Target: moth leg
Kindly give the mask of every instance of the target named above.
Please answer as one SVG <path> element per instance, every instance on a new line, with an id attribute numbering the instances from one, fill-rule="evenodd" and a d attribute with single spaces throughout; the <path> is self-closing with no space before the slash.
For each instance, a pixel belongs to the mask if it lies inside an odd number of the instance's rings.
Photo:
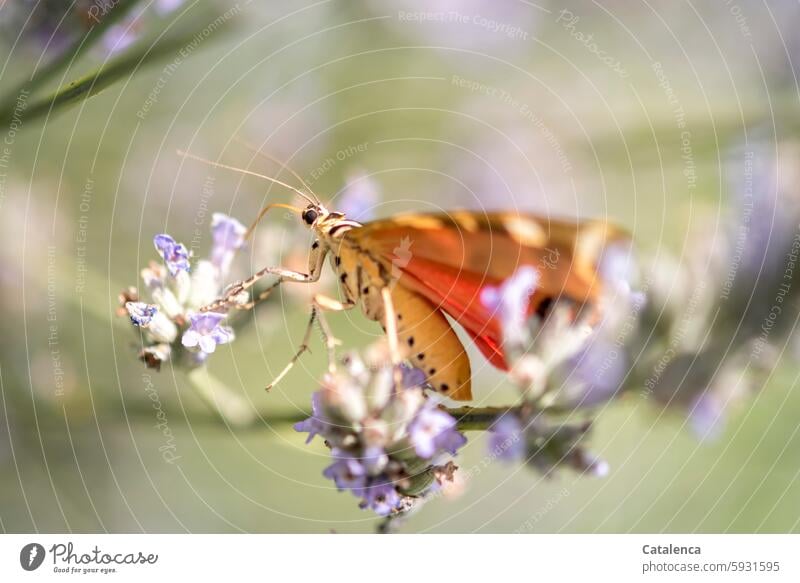
<path id="1" fill-rule="evenodd" d="M 312 300 L 312 309 L 318 313 L 318 319 L 322 335 L 328 354 L 328 368 L 329 372 L 335 372 L 336 368 L 336 356 L 335 351 L 339 342 L 334 336 L 323 312 L 339 312 L 351 309 L 357 304 L 351 300 L 343 302 L 321 294 L 315 294 Z"/>
<path id="2" fill-rule="evenodd" d="M 304 353 L 309 350 L 309 345 L 310 337 L 314 322 L 317 317 L 317 311 L 313 306 L 312 309 L 310 318 L 307 325 L 300 345 L 297 351 L 284 368 L 275 378 L 272 382 L 267 385 L 266 390 L 268 391 L 280 382 L 289 372 Z"/>
<path id="3" fill-rule="evenodd" d="M 285 377 L 304 353 L 310 350 L 309 345 L 310 337 L 315 321 L 319 322 L 323 339 L 328 350 L 329 368 L 330 373 L 335 371 L 335 349 L 337 343 L 324 316 L 322 311 L 344 311 L 355 307 L 355 302 L 342 303 L 330 297 L 319 294 L 315 294 L 312 300 L 311 316 L 306 327 L 302 341 L 297 351 L 277 377 L 265 389 L 270 390 Z"/>
<path id="4" fill-rule="evenodd" d="M 317 282 L 320 278 L 325 258 L 327 254 L 327 249 L 322 247 L 317 240 L 312 247 L 309 257 L 309 273 L 303 273 L 279 267 L 269 267 L 261 269 L 247 279 L 229 285 L 223 297 L 204 307 L 200 311 L 218 311 L 234 306 L 241 305 L 250 307 L 259 301 L 261 301 L 283 282 L 310 283 Z M 255 301 L 244 304 L 237 302 L 235 298 L 253 286 L 260 280 L 269 275 L 277 275 L 279 278 L 276 284 L 264 291 Z"/>
<path id="5" fill-rule="evenodd" d="M 400 365 L 403 359 L 399 347 L 396 316 L 390 288 L 384 286 L 381 290 L 384 312 L 384 323 L 389 346 L 390 355 L 394 370 L 394 381 L 397 386 L 402 385 L 402 372 Z"/>
<path id="6" fill-rule="evenodd" d="M 274 290 L 278 288 L 281 283 L 281 280 L 278 280 L 261 292 L 259 294 L 256 298 L 244 304 L 234 304 L 233 308 L 234 307 L 238 310 L 249 310 L 259 303 L 266 300 L 271 294 Z M 203 308 L 204 312 L 207 308 Z"/>

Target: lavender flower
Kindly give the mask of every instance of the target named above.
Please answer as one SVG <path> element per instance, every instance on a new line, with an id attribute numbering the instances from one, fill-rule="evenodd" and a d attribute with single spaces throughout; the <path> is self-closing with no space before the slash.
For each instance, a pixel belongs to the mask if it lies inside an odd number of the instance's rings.
<path id="1" fill-rule="evenodd" d="M 159 307 L 142 302 L 126 302 L 125 307 L 133 324 L 137 326 L 144 327 L 150 324 Z"/>
<path id="2" fill-rule="evenodd" d="M 138 289 L 132 288 L 120 295 L 121 313 L 129 316 L 133 324 L 145 329 L 145 345 L 140 352 L 140 357 L 149 367 L 158 369 L 165 360 L 180 357 L 180 363 L 190 368 L 202 365 L 217 346 L 234 340 L 234 329 L 221 324 L 228 314 L 199 311 L 221 295 L 225 282 L 223 278 L 229 267 L 235 252 L 242 244 L 243 228 L 239 222 L 222 214 L 216 213 L 212 222 L 213 246 L 210 260 L 200 259 L 189 275 L 189 253 L 186 247 L 167 234 L 154 236 L 154 245 L 163 259 L 163 264 L 153 262 L 141 272 L 146 298 L 140 301 Z M 241 300 L 246 303 L 249 299 L 249 292 L 243 292 Z M 180 345 L 173 345 L 180 337 Z"/>
<path id="3" fill-rule="evenodd" d="M 228 271 L 232 260 L 236 252 L 241 248 L 244 243 L 244 236 L 247 230 L 239 221 L 224 214 L 220 213 L 213 213 L 212 218 L 211 227 L 213 239 L 213 245 L 211 253 L 211 263 L 218 268 L 221 274 L 225 275 Z"/>
<path id="4" fill-rule="evenodd" d="M 388 516 L 394 511 L 398 510 L 402 501 L 395 486 L 388 482 L 377 481 L 369 485 L 364 491 L 364 500 L 363 505 L 371 509 L 377 514 L 381 516 Z"/>
<path id="5" fill-rule="evenodd" d="M 559 402 L 572 407 L 591 407 L 607 402 L 621 390 L 621 383 L 628 370 L 629 360 L 627 350 L 615 344 L 600 334 L 594 334 L 585 343 L 578 352 L 551 373 L 551 382 L 560 387 Z"/>
<path id="6" fill-rule="evenodd" d="M 102 39 L 102 51 L 98 51 L 102 57 L 106 57 L 123 52 L 135 43 L 141 35 L 142 30 L 141 14 L 137 15 L 128 15 L 118 24 L 113 25 L 107 30 Z"/>
<path id="7" fill-rule="evenodd" d="M 509 413 L 501 416 L 493 425 L 490 430 L 488 441 L 488 447 L 490 454 L 498 459 L 506 461 L 513 461 L 523 458 L 525 451 L 525 444 L 522 426 L 517 416 Z"/>
<path id="8" fill-rule="evenodd" d="M 213 312 L 189 314 L 189 319 L 191 323 L 190 327 L 182 336 L 182 345 L 187 348 L 197 348 L 205 354 L 212 354 L 216 349 L 217 345 L 225 344 L 234 340 L 235 336 L 233 330 L 229 327 L 220 325 L 227 315 Z"/>
<path id="9" fill-rule="evenodd" d="M 104 52 L 98 51 L 103 58 L 123 52 L 135 43 L 157 24 L 159 18 L 166 16 L 178 9 L 184 2 L 184 0 L 154 0 L 153 2 L 144 6 L 135 8 L 122 19 L 120 23 L 110 27 L 102 39 L 102 48 Z M 94 9 L 90 9 L 90 18 L 97 19 L 99 15 L 91 15 Z"/>
<path id="10" fill-rule="evenodd" d="M 186 247 L 182 243 L 178 243 L 170 236 L 166 234 L 159 234 L 154 237 L 154 245 L 164 261 L 169 272 L 174 278 L 181 270 L 186 272 L 190 271 L 189 254 Z"/>
<path id="11" fill-rule="evenodd" d="M 334 449 L 331 454 L 336 461 L 322 472 L 326 478 L 333 480 L 340 491 L 347 490 L 359 491 L 366 486 L 367 478 L 366 471 L 364 467 L 360 462 L 341 450 Z"/>
<path id="12" fill-rule="evenodd" d="M 483 289 L 480 299 L 483 305 L 494 312 L 499 312 L 500 319 L 506 344 L 513 347 L 518 346 L 526 341 L 528 334 L 526 324 L 529 304 L 540 277 L 535 268 L 526 265 L 521 267 L 509 278 L 498 287 L 487 287 Z"/>
<path id="13" fill-rule="evenodd" d="M 445 412 L 431 405 L 429 401 L 419 412 L 409 427 L 409 436 L 417 454 L 421 457 L 428 459 L 433 457 L 437 451 L 443 450 L 453 454 L 466 443 L 466 438 L 456 430 L 456 422 L 454 418 Z"/>
<path id="14" fill-rule="evenodd" d="M 179 8 L 184 4 L 185 0 L 155 0 L 153 3 L 153 7 L 158 14 L 165 15 L 175 11 Z"/>
<path id="15" fill-rule="evenodd" d="M 412 506 L 430 492 L 438 476 L 452 476 L 453 469 L 439 461 L 447 455 L 454 455 L 467 441 L 457 430 L 455 419 L 424 395 L 420 382 L 425 379 L 405 368 L 401 372 L 402 383 L 395 385 L 396 374 L 384 347 L 367 350 L 368 361 L 354 354 L 348 355 L 343 369 L 327 375 L 320 390 L 312 398 L 312 417 L 294 426 L 297 431 L 309 434 L 309 441 L 316 435 L 321 435 L 332 450 L 334 461 L 322 474 L 334 481 L 339 490 L 348 490 L 362 500 L 362 507 L 371 509 L 380 515 L 397 514 Z"/>
<path id="16" fill-rule="evenodd" d="M 550 423 L 541 413 L 530 410 L 518 417 L 516 413 L 506 413 L 497 420 L 492 428 L 489 443 L 489 454 L 498 459 L 509 461 L 524 459 L 528 465 L 538 470 L 544 475 L 549 475 L 559 468 L 565 467 L 597 477 L 604 477 L 608 471 L 608 464 L 585 449 L 583 443 L 590 428 L 590 422 L 576 424 L 564 423 Z"/>
<path id="17" fill-rule="evenodd" d="M 723 409 L 717 401 L 717 397 L 712 393 L 703 393 L 696 398 L 692 404 L 688 406 L 689 415 L 688 419 L 691 427 L 694 432 L 699 438 L 712 440 L 720 435 L 724 426 Z"/>
<path id="18" fill-rule="evenodd" d="M 506 358 L 511 366 L 510 377 L 522 390 L 522 402 L 519 408 L 500 417 L 490 430 L 489 445 L 491 456 L 507 461 L 525 458 L 528 464 L 547 474 L 561 465 L 598 476 L 606 474 L 607 466 L 583 448 L 582 443 L 591 423 L 551 425 L 547 420 L 547 409 L 554 406 L 577 408 L 604 403 L 616 394 L 627 370 L 628 359 L 625 346 L 633 337 L 639 309 L 644 305 L 644 295 L 634 290 L 635 266 L 628 246 L 614 243 L 599 256 L 597 268 L 602 292 L 594 302 L 579 306 L 567 297 L 553 300 L 545 316 L 535 313 L 529 316 L 529 303 L 540 275 L 533 267 L 524 266 L 499 286 L 486 289 L 481 298 L 484 305 L 499 314 Z"/>
<path id="19" fill-rule="evenodd" d="M 293 427 L 296 431 L 308 434 L 305 444 L 310 443 L 316 435 L 324 433 L 327 427 L 327 422 L 324 420 L 321 402 L 321 393 L 317 392 L 312 395 L 311 401 L 312 405 L 312 416 L 300 422 L 296 423 Z"/>
<path id="20" fill-rule="evenodd" d="M 371 220 L 374 216 L 374 210 L 380 199 L 380 189 L 374 180 L 362 171 L 357 171 L 350 174 L 342 191 L 340 199 L 337 204 L 337 208 L 349 218 L 359 221 Z"/>
<path id="21" fill-rule="evenodd" d="M 628 361 L 624 346 L 635 327 L 639 312 L 644 303 L 644 294 L 634 290 L 636 267 L 629 244 L 613 242 L 599 256 L 597 269 L 602 291 L 599 298 L 589 304 L 578 306 L 567 297 L 554 299 L 545 316 L 535 313 L 529 316 L 529 303 L 540 275 L 533 266 L 523 266 L 499 286 L 486 288 L 481 297 L 483 304 L 492 311 L 499 313 L 505 355 L 511 367 L 511 378 L 523 391 L 524 397 L 545 406 L 556 404 L 573 407 L 596 405 L 614 396 L 625 374 Z M 543 262 L 542 269 L 549 265 Z"/>
<path id="22" fill-rule="evenodd" d="M 795 334 L 800 308 L 797 261 L 800 256 L 800 195 L 798 167 L 800 144 L 794 140 L 774 142 L 757 138 L 730 151 L 728 173 L 731 195 L 730 219 L 725 238 L 720 236 L 718 227 L 695 233 L 691 248 L 701 250 L 677 266 L 661 259 L 653 264 L 650 277 L 655 293 L 661 287 L 678 288 L 678 302 L 652 292 L 653 304 L 646 307 L 643 320 L 659 324 L 645 358 L 636 361 L 635 378 L 644 385 L 643 392 L 654 401 L 688 416 L 688 426 L 700 439 L 712 439 L 721 433 L 726 413 L 745 396 L 761 388 L 776 364 L 791 334 Z"/>

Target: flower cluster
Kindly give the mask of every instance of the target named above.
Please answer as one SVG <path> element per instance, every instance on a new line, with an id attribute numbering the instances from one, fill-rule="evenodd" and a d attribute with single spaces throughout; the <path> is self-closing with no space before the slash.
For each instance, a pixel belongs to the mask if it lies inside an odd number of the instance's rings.
<path id="1" fill-rule="evenodd" d="M 539 274 L 532 266 L 523 266 L 499 287 L 485 289 L 480 299 L 486 307 L 498 314 L 502 326 L 504 352 L 512 367 L 511 378 L 522 388 L 525 398 L 546 405 L 557 404 L 571 408 L 597 405 L 612 397 L 625 373 L 627 362 L 622 348 L 630 337 L 645 301 L 644 293 L 633 291 L 630 282 L 635 279 L 634 260 L 628 245 L 614 242 L 605 250 L 598 263 L 598 271 L 604 290 L 594 305 L 578 305 L 565 297 L 551 302 L 546 311 L 530 309 L 530 302 L 537 289 Z"/>
<path id="2" fill-rule="evenodd" d="M 701 438 L 715 437 L 721 433 L 726 415 L 746 396 L 762 387 L 795 332 L 800 310 L 800 271 L 797 267 L 800 256 L 800 194 L 798 170 L 800 159 L 800 144 L 792 140 L 775 142 L 757 139 L 730 150 L 726 170 L 731 197 L 727 227 L 720 236 L 719 228 L 698 229 L 690 234 L 692 253 L 681 262 L 660 259 L 652 263 L 648 277 L 652 282 L 651 304 L 642 316 L 655 332 L 631 377 L 640 383 L 644 395 L 663 405 L 688 414 L 689 425 Z"/>
<path id="3" fill-rule="evenodd" d="M 211 303 L 220 295 L 234 255 L 244 242 L 245 227 L 239 221 L 220 213 L 214 213 L 211 225 L 213 244 L 209 259 L 198 260 L 192 268 L 190 254 L 186 247 L 168 235 L 161 234 L 154 236 L 154 246 L 164 262 L 153 262 L 141 272 L 148 301 L 142 301 L 138 289 L 130 288 L 121 294 L 122 314 L 127 314 L 133 324 L 143 330 L 145 345 L 139 357 L 150 367 L 159 368 L 164 361 L 180 356 L 182 363 L 190 367 L 202 364 L 218 345 L 227 344 L 235 339 L 233 328 L 224 324 L 228 314 L 216 312 L 201 312 L 201 308 Z"/>
<path id="4" fill-rule="evenodd" d="M 118 23 L 108 29 L 102 40 L 102 49 L 108 55 L 113 55 L 122 52 L 138 41 L 151 30 L 155 23 L 160 19 L 177 12 L 184 5 L 184 0 L 155 0 L 150 3 L 146 3 L 140 8 L 135 8 Z"/>
<path id="5" fill-rule="evenodd" d="M 567 298 L 553 300 L 546 310 L 532 310 L 531 305 L 539 284 L 540 272 L 532 266 L 523 266 L 499 286 L 484 289 L 480 301 L 499 318 L 503 334 L 503 349 L 511 368 L 510 379 L 521 388 L 521 405 L 499 416 L 490 428 L 490 454 L 498 459 L 511 460 L 525 459 L 531 465 L 546 473 L 559 466 L 568 466 L 585 473 L 603 477 L 608 466 L 583 449 L 581 443 L 590 428 L 590 422 L 554 424 L 547 418 L 550 409 L 569 410 L 592 407 L 608 401 L 617 394 L 627 370 L 626 344 L 631 337 L 645 300 L 643 293 L 633 290 L 631 283 L 635 276 L 635 266 L 629 245 L 613 242 L 603 251 L 596 268 L 604 290 L 593 305 L 578 305 Z"/>
<path id="6" fill-rule="evenodd" d="M 364 359 L 355 354 L 347 355 L 341 368 L 326 376 L 320 389 L 312 398 L 313 412 L 311 417 L 295 425 L 295 430 L 309 434 L 308 442 L 319 434 L 331 450 L 333 462 L 322 474 L 332 480 L 340 491 L 348 490 L 361 499 L 361 506 L 383 516 L 395 515 L 408 510 L 446 479 L 451 479 L 455 467 L 449 460 L 466 442 L 466 438 L 456 429 L 456 420 L 437 404 L 436 399 L 424 393 L 425 375 L 417 369 L 392 366 L 383 344 L 372 347 Z"/>
<path id="7" fill-rule="evenodd" d="M 591 423 L 587 421 L 573 424 L 549 422 L 541 413 L 534 415 L 523 410 L 519 411 L 510 411 L 500 416 L 490 429 L 489 442 L 490 453 L 494 458 L 506 461 L 524 461 L 547 476 L 560 467 L 569 467 L 579 472 L 603 478 L 608 472 L 608 464 L 595 456 L 584 448 L 582 442 L 590 429 Z"/>
<path id="8" fill-rule="evenodd" d="M 600 405 L 625 392 L 635 392 L 653 404 L 687 414 L 688 426 L 702 439 L 720 434 L 726 411 L 765 383 L 784 348 L 796 342 L 795 324 L 800 316 L 800 288 L 797 284 L 800 260 L 800 191 L 797 187 L 800 146 L 794 142 L 780 142 L 778 146 L 754 143 L 730 153 L 731 205 L 728 228 L 721 236 L 718 227 L 690 232 L 692 253 L 681 262 L 662 252 L 644 263 L 646 296 L 632 289 L 634 267 L 629 250 L 616 245 L 606 249 L 597 265 L 604 294 L 589 310 L 560 299 L 548 308 L 546 316 L 530 313 L 529 304 L 536 291 L 540 273 L 530 267 L 522 268 L 500 286 L 483 292 L 483 304 L 497 312 L 503 328 L 505 354 L 511 365 L 511 378 L 522 388 L 523 403 L 513 415 L 495 421 L 492 444 L 508 443 L 497 457 L 535 459 L 538 451 L 530 445 L 550 430 L 537 421 L 550 410 L 569 411 Z"/>
<path id="9" fill-rule="evenodd" d="M 4 19 L 0 19 L 0 27 L 18 31 L 21 26 L 25 31 L 25 40 L 51 51 L 59 52 L 105 18 L 116 6 L 117 2 L 110 0 L 77 0 L 72 3 L 64 3 L 57 0 L 48 0 L 34 3 L 21 0 L 14 0 L 8 3 L 7 14 Z M 140 7 L 135 7 L 118 22 L 109 28 L 103 36 L 101 56 L 121 52 L 141 37 L 151 23 L 159 19 L 174 13 L 184 4 L 184 0 L 155 0 Z"/>

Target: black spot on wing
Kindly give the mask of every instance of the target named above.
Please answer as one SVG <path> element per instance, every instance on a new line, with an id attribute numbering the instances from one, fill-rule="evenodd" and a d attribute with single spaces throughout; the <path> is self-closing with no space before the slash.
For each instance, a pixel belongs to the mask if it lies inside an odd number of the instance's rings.
<path id="1" fill-rule="evenodd" d="M 553 303 L 553 298 L 547 297 L 540 302 L 535 311 L 538 316 L 544 319 L 549 313 Z"/>

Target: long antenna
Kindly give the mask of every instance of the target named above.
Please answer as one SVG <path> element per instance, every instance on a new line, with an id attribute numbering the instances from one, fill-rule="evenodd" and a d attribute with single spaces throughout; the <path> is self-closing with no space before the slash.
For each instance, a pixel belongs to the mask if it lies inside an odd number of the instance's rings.
<path id="1" fill-rule="evenodd" d="M 297 188 L 274 178 L 251 171 L 222 163 L 213 161 L 179 149 L 177 151 L 178 155 L 199 161 L 215 167 L 226 169 L 261 178 L 286 188 L 294 192 L 303 198 L 312 205 L 316 205 L 320 204 L 307 194 Z"/>
<path id="2" fill-rule="evenodd" d="M 300 215 L 303 211 L 294 206 L 281 203 L 270 203 L 261 210 L 256 218 L 246 232 L 244 236 L 244 240 L 248 240 L 250 236 L 260 221 L 266 214 L 270 210 L 273 208 L 282 208 L 290 210 Z"/>
<path id="3" fill-rule="evenodd" d="M 313 190 L 308 183 L 304 180 L 302 176 L 293 169 L 286 163 L 281 160 L 258 148 L 258 147 L 243 139 L 238 137 L 234 137 L 234 140 L 258 155 L 278 165 L 292 174 L 313 197 L 319 202 L 321 202 L 318 195 Z"/>

